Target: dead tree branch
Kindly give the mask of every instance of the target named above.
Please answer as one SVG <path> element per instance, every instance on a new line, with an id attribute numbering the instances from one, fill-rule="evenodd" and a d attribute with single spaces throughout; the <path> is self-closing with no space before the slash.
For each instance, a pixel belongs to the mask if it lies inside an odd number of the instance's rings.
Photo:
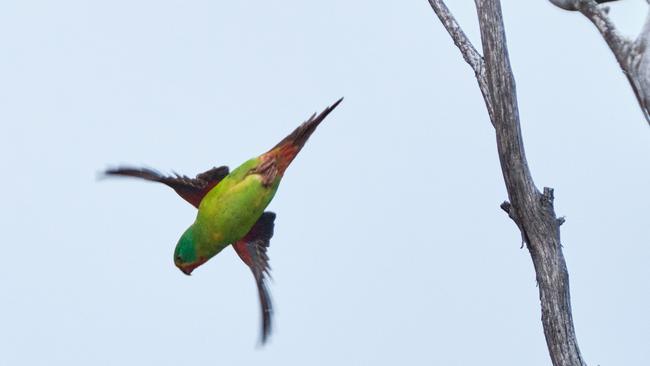
<path id="1" fill-rule="evenodd" d="M 430 5 L 447 30 L 466 60 L 474 70 L 495 131 L 501 168 L 510 201 L 500 205 L 516 224 L 529 251 L 535 268 L 542 310 L 542 322 L 551 360 L 555 366 L 581 366 L 586 365 L 581 356 L 574 329 L 571 310 L 568 272 L 562 251 L 559 227 L 564 220 L 556 217 L 553 206 L 553 190 L 545 187 L 543 193 L 539 192 L 533 181 L 526 159 L 519 119 L 517 98 L 514 78 L 510 64 L 500 4 L 500 0 L 475 0 L 479 21 L 483 49 L 485 54 L 481 57 L 462 31 L 450 11 L 441 0 L 429 0 Z"/>
<path id="2" fill-rule="evenodd" d="M 650 123 L 650 9 L 647 16 L 644 27 L 635 40 L 631 40 L 621 36 L 608 15 L 608 8 L 598 4 L 615 0 L 548 0 L 553 4 L 563 9 L 571 11 L 578 11 L 594 24 L 614 55 L 620 67 L 627 78 L 631 86 L 647 122 Z"/>
<path id="3" fill-rule="evenodd" d="M 428 0 L 432 8 L 447 31 L 455 44 L 459 49 L 464 59 L 472 68 L 475 74 L 481 92 L 485 101 L 490 119 L 493 120 L 493 111 L 491 102 L 485 93 L 488 88 L 485 73 L 485 64 L 482 55 L 476 49 L 466 35 L 442 0 Z"/>

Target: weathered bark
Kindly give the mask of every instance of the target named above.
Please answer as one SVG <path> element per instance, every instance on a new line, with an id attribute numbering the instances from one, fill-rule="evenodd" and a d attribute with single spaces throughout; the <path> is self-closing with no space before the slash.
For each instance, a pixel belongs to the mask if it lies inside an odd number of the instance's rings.
<path id="1" fill-rule="evenodd" d="M 628 80 L 634 92 L 646 120 L 650 124 L 650 9 L 643 28 L 636 40 L 628 39 L 620 35 L 614 24 L 609 17 L 607 7 L 600 7 L 599 3 L 607 2 L 603 0 L 548 0 L 553 4 L 565 10 L 578 11 L 590 20 L 596 27 L 608 45 Z M 606 0 L 608 2 L 618 0 Z"/>
<path id="2" fill-rule="evenodd" d="M 474 71 L 496 133 L 498 153 L 509 200 L 501 205 L 518 227 L 530 253 L 536 273 L 542 312 L 542 322 L 551 360 L 555 366 L 566 365 L 579 366 L 586 365 L 581 356 L 578 346 L 572 319 L 568 273 L 562 251 L 559 228 L 564 220 L 556 217 L 553 206 L 553 189 L 547 188 L 540 194 L 533 181 L 526 159 L 519 119 L 515 82 L 509 60 L 500 4 L 499 0 L 475 0 L 478 14 L 484 57 L 479 54 L 465 35 L 442 0 L 427 0 Z"/>
<path id="3" fill-rule="evenodd" d="M 577 6 L 575 5 L 581 0 L 549 0 L 549 1 L 557 6 L 562 8 L 566 10 L 577 10 Z M 599 4 L 603 3 L 619 1 L 620 0 L 595 0 L 595 2 Z"/>

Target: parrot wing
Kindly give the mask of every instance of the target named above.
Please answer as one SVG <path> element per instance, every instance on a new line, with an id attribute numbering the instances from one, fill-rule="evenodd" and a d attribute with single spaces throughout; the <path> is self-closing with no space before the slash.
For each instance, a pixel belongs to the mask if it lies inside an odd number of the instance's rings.
<path id="1" fill-rule="evenodd" d="M 120 167 L 106 170 L 104 174 L 110 176 L 123 176 L 134 177 L 162 183 L 172 188 L 185 200 L 197 208 L 205 195 L 224 178 L 229 174 L 229 169 L 226 165 L 219 167 L 215 167 L 192 178 L 186 176 L 182 176 L 176 173 L 172 176 L 165 176 L 156 170 L 144 168 Z"/>
<path id="2" fill-rule="evenodd" d="M 273 234 L 274 227 L 275 213 L 271 212 L 264 212 L 245 237 L 233 244 L 235 250 L 244 263 L 248 265 L 252 272 L 255 279 L 258 291 L 262 314 L 262 328 L 261 339 L 262 345 L 266 341 L 271 332 L 271 327 L 272 305 L 267 286 L 267 277 L 270 277 L 269 259 L 266 252 Z"/>

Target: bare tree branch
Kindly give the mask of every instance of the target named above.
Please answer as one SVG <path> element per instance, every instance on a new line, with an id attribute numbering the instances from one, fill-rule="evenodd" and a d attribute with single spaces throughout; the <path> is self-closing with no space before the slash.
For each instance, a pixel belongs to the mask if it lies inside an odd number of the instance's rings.
<path id="1" fill-rule="evenodd" d="M 608 45 L 628 80 L 633 90 L 647 122 L 650 123 L 650 12 L 649 10 L 645 26 L 635 41 L 630 40 L 620 35 L 607 13 L 607 7 L 598 7 L 600 3 L 618 0 L 548 0 L 562 9 L 580 12 L 594 24 Z"/>
<path id="2" fill-rule="evenodd" d="M 519 118 L 515 81 L 510 64 L 500 4 L 499 0 L 475 0 L 477 9 L 484 55 L 482 59 L 484 63 L 477 76 L 496 134 L 499 159 L 510 202 L 504 202 L 501 207 L 517 225 L 530 253 L 535 268 L 542 310 L 542 322 L 551 360 L 555 366 L 581 366 L 586 365 L 581 356 L 574 329 L 570 301 L 569 277 L 562 251 L 559 227 L 565 220 L 556 217 L 553 206 L 553 189 L 547 188 L 540 194 L 533 181 L 526 159 Z M 430 4 L 462 53 L 466 61 L 472 65 L 466 56 L 468 40 L 442 1 L 429 0 Z M 482 82 L 479 77 L 486 77 Z"/>
<path id="3" fill-rule="evenodd" d="M 647 120 L 650 124 L 650 11 L 649 9 L 645 22 L 644 27 L 632 46 L 628 55 L 629 65 L 626 74 L 631 84 Z M 650 5 L 650 0 L 648 0 L 648 4 Z"/>
<path id="4" fill-rule="evenodd" d="M 550 2 L 563 9 L 568 10 L 578 10 L 578 3 L 582 0 L 549 0 Z M 620 1 L 618 0 L 595 0 L 595 2 L 599 4 L 609 2 Z"/>
<path id="5" fill-rule="evenodd" d="M 493 111 L 490 100 L 486 97 L 487 85 L 484 67 L 484 62 L 483 58 L 473 45 L 457 22 L 455 18 L 449 10 L 443 0 L 428 0 L 430 5 L 460 51 L 464 59 L 473 69 L 481 92 L 486 104 L 491 121 L 493 118 Z"/>
<path id="6" fill-rule="evenodd" d="M 593 0 L 582 0 L 577 2 L 577 9 L 594 24 L 618 59 L 622 67 L 624 67 L 625 61 L 622 57 L 620 60 L 618 55 L 623 55 L 627 53 L 631 44 L 629 40 L 620 35 L 614 24 L 608 16 L 606 8 L 601 7 Z"/>
<path id="7" fill-rule="evenodd" d="M 459 48 L 464 59 L 472 68 L 477 75 L 483 75 L 483 58 L 473 45 L 453 16 L 443 1 L 439 0 L 428 0 L 430 5 L 450 35 L 456 46 Z"/>

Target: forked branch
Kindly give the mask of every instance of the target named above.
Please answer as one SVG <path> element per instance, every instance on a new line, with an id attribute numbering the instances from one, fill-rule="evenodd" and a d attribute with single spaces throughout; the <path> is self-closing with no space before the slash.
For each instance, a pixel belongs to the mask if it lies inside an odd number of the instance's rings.
<path id="1" fill-rule="evenodd" d="M 559 228 L 563 220 L 556 217 L 553 206 L 554 195 L 552 189 L 546 187 L 541 194 L 534 184 L 526 159 L 520 125 L 515 82 L 510 64 L 500 4 L 499 0 L 475 0 L 480 27 L 482 47 L 485 53 L 482 58 L 471 44 L 449 10 L 441 0 L 428 0 L 434 11 L 475 73 L 496 133 L 498 152 L 502 172 L 510 201 L 501 205 L 518 227 L 530 253 L 535 268 L 542 311 L 542 322 L 551 360 L 555 366 L 565 365 L 580 366 L 584 365 L 577 342 L 572 319 L 568 273 L 562 251 Z"/>

